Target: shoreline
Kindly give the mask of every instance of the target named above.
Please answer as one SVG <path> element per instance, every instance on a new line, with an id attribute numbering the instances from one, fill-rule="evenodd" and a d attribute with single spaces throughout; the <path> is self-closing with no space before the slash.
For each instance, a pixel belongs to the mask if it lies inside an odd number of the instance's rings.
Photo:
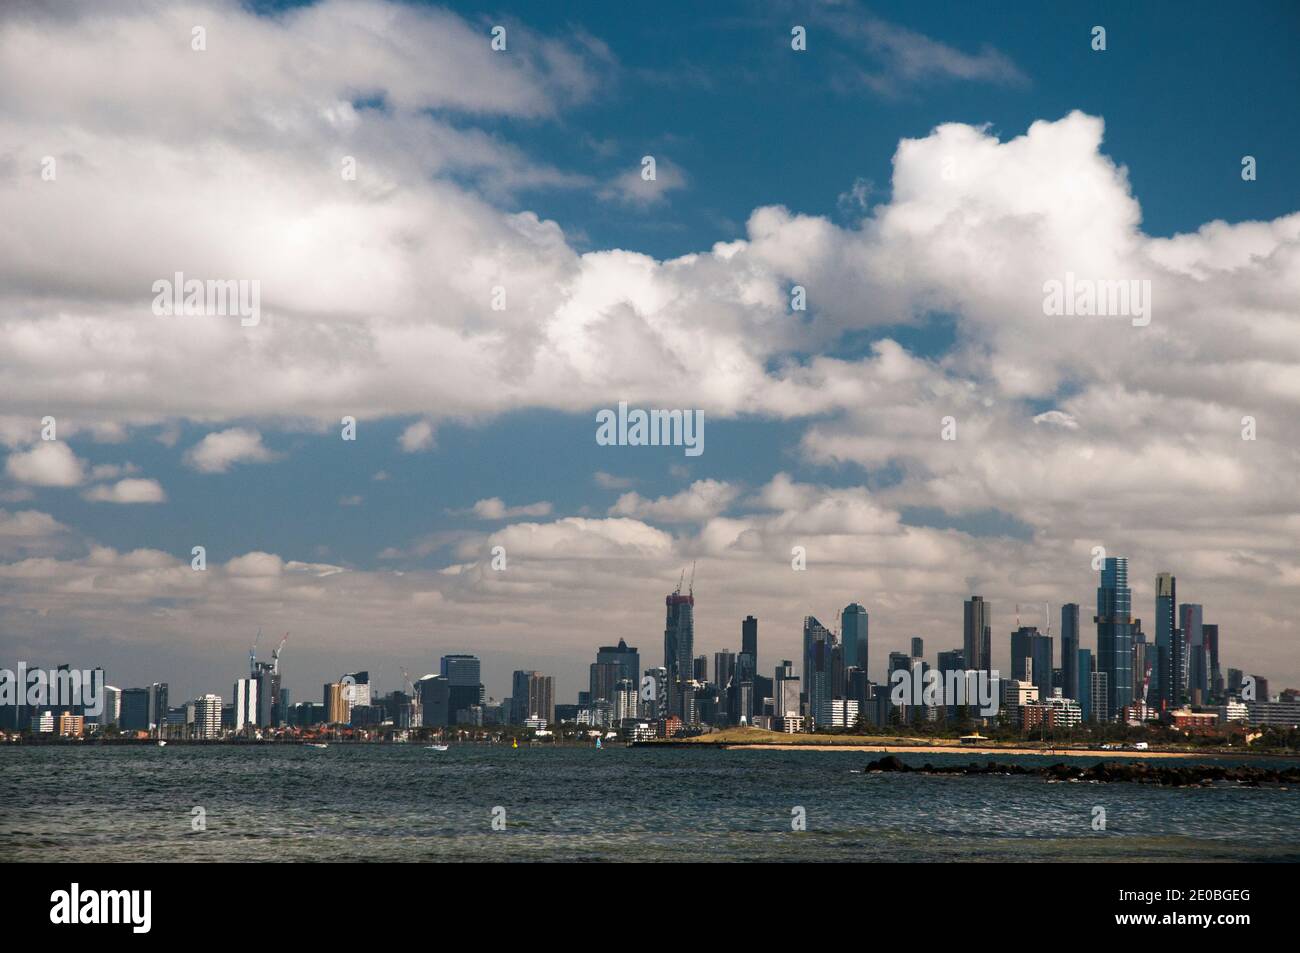
<path id="1" fill-rule="evenodd" d="M 730 750 L 784 750 L 839 751 L 896 754 L 966 754 L 1020 756 L 1121 758 L 1179 758 L 1203 756 L 1224 757 L 1277 757 L 1272 755 L 1237 752 L 1228 753 L 1214 752 L 1184 752 L 1149 750 L 1095 750 L 1066 748 L 1044 749 L 1039 748 L 868 744 L 861 745 L 845 744 L 816 744 L 724 743 L 715 746 Z"/>

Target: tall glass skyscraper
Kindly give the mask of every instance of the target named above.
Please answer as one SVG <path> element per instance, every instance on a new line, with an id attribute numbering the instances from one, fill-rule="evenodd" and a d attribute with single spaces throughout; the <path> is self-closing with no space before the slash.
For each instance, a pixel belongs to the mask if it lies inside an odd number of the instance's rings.
<path id="1" fill-rule="evenodd" d="M 1133 630 L 1131 610 L 1131 589 L 1127 582 L 1127 557 L 1107 557 L 1101 571 L 1100 585 L 1097 591 L 1097 613 L 1094 620 L 1097 625 L 1098 650 L 1097 671 L 1106 675 L 1107 693 L 1105 712 L 1100 712 L 1100 699 L 1097 699 L 1098 714 L 1114 721 L 1133 700 Z"/>
<path id="2" fill-rule="evenodd" d="M 803 639 L 804 657 L 804 669 L 803 676 L 809 711 L 817 727 L 830 726 L 834 688 L 833 657 L 834 639 L 832 633 L 814 617 L 809 616 L 804 619 Z"/>
<path id="3" fill-rule="evenodd" d="M 865 672 L 868 668 L 868 625 L 869 619 L 867 611 L 861 604 L 853 603 L 843 609 L 841 616 L 841 635 L 843 647 L 844 665 L 846 669 L 855 667 Z"/>
<path id="4" fill-rule="evenodd" d="M 1183 604 L 1178 607 L 1186 664 L 1185 698 L 1190 701 L 1195 700 L 1202 704 L 1206 702 L 1209 689 L 1209 665 L 1207 648 L 1204 641 L 1203 624 L 1203 610 L 1200 604 Z"/>
<path id="5" fill-rule="evenodd" d="M 666 597 L 666 623 L 664 637 L 664 664 L 668 677 L 669 701 L 668 712 L 681 718 L 686 722 L 683 709 L 684 683 L 692 677 L 694 664 L 693 593 L 683 595 L 679 589 Z"/>
<path id="6" fill-rule="evenodd" d="M 1156 608 L 1155 707 L 1166 711 L 1178 705 L 1181 695 L 1177 689 L 1182 663 L 1181 640 L 1178 635 L 1176 616 L 1176 577 L 1170 573 L 1165 572 L 1157 574 L 1156 585 Z"/>
<path id="7" fill-rule="evenodd" d="M 968 670 L 991 670 L 991 606 L 981 596 L 975 595 L 964 603 L 963 650 Z"/>
<path id="8" fill-rule="evenodd" d="M 1070 603 L 1062 606 L 1061 611 L 1062 675 L 1062 692 L 1065 697 L 1078 700 L 1080 689 L 1078 662 L 1079 640 L 1079 604 Z"/>

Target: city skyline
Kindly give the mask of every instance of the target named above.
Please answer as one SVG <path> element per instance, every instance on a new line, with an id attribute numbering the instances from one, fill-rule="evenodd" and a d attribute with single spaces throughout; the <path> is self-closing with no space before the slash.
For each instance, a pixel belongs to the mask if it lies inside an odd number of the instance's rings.
<path id="1" fill-rule="evenodd" d="M 0 649 L 16 660 L 81 660 L 126 673 L 164 669 L 187 694 L 226 684 L 256 628 L 297 633 L 285 656 L 299 690 L 364 665 L 387 683 L 446 652 L 477 652 L 497 693 L 517 669 L 555 672 L 565 697 L 580 687 L 588 648 L 624 637 L 647 653 L 661 645 L 663 595 L 693 562 L 708 603 L 694 623 L 696 651 L 734 650 L 736 621 L 753 613 L 782 646 L 771 660 L 802 658 L 802 620 L 865 605 L 874 644 L 903 651 L 915 635 L 955 648 L 952 606 L 978 592 L 995 606 L 992 654 L 1003 661 L 1015 605 L 1078 603 L 1091 631 L 1094 549 L 1128 556 L 1133 601 L 1150 637 L 1156 571 L 1174 571 L 1248 666 L 1300 685 L 1300 398 L 1300 187 L 1293 103 L 1257 91 L 1300 89 L 1292 9 L 1264 2 L 1173 17 L 1159 3 L 1103 12 L 1110 44 L 1097 50 L 1086 17 L 1037 8 L 1009 18 L 962 6 L 846 3 L 799 10 L 735 1 L 704 20 L 689 3 L 622 10 L 598 3 L 520 11 L 505 49 L 493 50 L 494 6 L 375 3 L 360 31 L 351 2 L 105 2 L 92 5 L 17 3 L 0 16 L 0 487 Z M 601 445 L 598 418 L 622 406 L 697 412 L 709 435 L 698 457 L 675 447 Z M 1140 321 L 1049 309 L 1047 288 L 1077 280 L 1150 284 Z M 185 280 L 230 281 L 259 314 L 174 314 Z M 1209 45 L 1216 56 L 1189 71 L 1185 51 Z M 1132 90 L 1169 89 L 1157 110 Z M 796 15 L 808 46 L 791 46 Z"/>
<path id="2" fill-rule="evenodd" d="M 1099 614 L 1086 630 L 1092 633 L 1091 641 L 1081 638 L 1078 628 L 1079 604 L 1067 603 L 1056 606 L 1055 618 L 1047 604 L 1042 627 L 1033 623 L 1037 605 L 1014 604 L 1014 626 L 999 640 L 996 603 L 975 592 L 963 600 L 963 625 L 955 641 L 934 633 L 908 637 L 906 645 L 894 650 L 889 644 L 880 644 L 867 634 L 865 620 L 856 631 L 861 637 L 860 650 L 868 654 L 867 677 L 871 684 L 888 685 L 895 657 L 925 658 L 924 653 L 917 655 L 917 648 L 929 641 L 931 656 L 938 658 L 940 671 L 946 668 L 943 657 L 958 653 L 964 668 L 977 669 L 985 666 L 971 663 L 963 641 L 972 616 L 971 605 L 980 606 L 977 617 L 988 625 L 989 642 L 994 651 L 987 668 L 1000 673 L 1003 679 L 1025 679 L 1025 668 L 1031 656 L 1035 668 L 1031 681 L 1038 686 L 1040 699 L 1050 697 L 1055 673 L 1066 698 L 1078 698 L 1079 692 L 1070 693 L 1071 669 L 1079 663 L 1075 656 L 1080 649 L 1091 655 L 1096 670 L 1107 673 L 1109 681 L 1107 716 L 1113 720 L 1128 703 L 1142 697 L 1143 674 L 1133 670 L 1134 640 L 1140 633 L 1144 645 L 1149 647 L 1146 699 L 1157 710 L 1165 700 L 1170 708 L 1191 700 L 1193 689 L 1199 689 L 1207 705 L 1211 690 L 1223 691 L 1222 677 L 1230 668 L 1263 678 L 1279 689 L 1289 687 L 1285 680 L 1232 654 L 1230 641 L 1227 660 L 1236 664 L 1220 664 L 1219 624 L 1204 623 L 1204 628 L 1214 630 L 1213 670 L 1207 668 L 1200 680 L 1184 666 L 1179 677 L 1182 688 L 1176 692 L 1162 680 L 1162 666 L 1166 664 L 1157 632 L 1131 609 L 1127 616 L 1128 634 L 1124 656 L 1129 667 L 1126 691 L 1113 688 L 1124 680 L 1116 677 L 1115 665 L 1107 665 L 1100 648 L 1112 623 Z M 841 668 L 855 667 L 846 629 L 839 625 L 824 627 L 815 616 L 807 615 L 800 622 L 801 640 L 796 640 L 797 654 L 771 648 L 772 639 L 784 646 L 787 642 L 751 614 L 739 620 L 739 629 L 732 642 L 711 648 L 694 647 L 684 679 L 696 676 L 698 661 L 705 660 L 707 680 L 726 688 L 714 679 L 721 656 L 730 656 L 726 664 L 736 673 L 736 659 L 750 645 L 760 646 L 755 672 L 761 678 L 770 679 L 766 672 L 777 670 L 790 659 L 800 660 L 792 673 L 800 682 L 810 709 L 829 702 L 832 696 L 829 688 L 830 664 L 829 649 L 824 658 L 815 655 L 812 646 L 823 639 L 834 646 Z M 327 709 L 331 683 L 361 675 L 366 687 L 367 705 L 373 685 L 376 698 L 394 691 L 400 692 L 438 675 L 456 685 L 455 666 L 467 665 L 473 676 L 465 684 L 477 685 L 475 700 L 453 698 L 447 709 L 453 712 L 468 704 L 501 703 L 514 697 L 510 693 L 491 691 L 483 674 L 484 658 L 473 653 L 439 652 L 437 665 L 425 673 L 401 664 L 396 677 L 385 684 L 378 676 L 371 680 L 369 668 L 354 673 L 341 670 L 324 678 Z M 570 678 L 579 685 L 613 684 L 619 678 L 628 677 L 627 664 L 638 670 L 636 681 L 650 672 L 649 659 L 627 636 L 619 636 L 617 645 L 590 646 L 584 664 L 592 668 L 585 678 L 562 670 L 512 669 L 510 677 L 510 691 L 518 691 L 519 675 L 545 676 L 562 705 L 579 696 L 582 688 L 566 691 Z M 667 598 L 669 627 L 664 629 L 664 654 L 660 662 L 670 672 L 674 647 L 669 638 L 679 605 L 690 609 L 686 624 L 691 632 L 685 644 L 693 647 L 695 594 L 693 585 L 683 593 L 681 583 Z M 1104 593 L 1119 580 L 1121 586 L 1127 581 L 1126 568 L 1116 576 L 1116 565 L 1128 563 L 1126 557 L 1106 557 L 1098 575 L 1098 610 L 1102 609 Z M 273 653 L 274 664 L 255 660 L 256 646 L 261 638 L 260 629 L 252 650 L 248 654 L 249 666 L 274 678 L 274 697 L 278 699 L 282 675 L 278 668 L 280 654 L 284 649 L 288 634 Z M 1200 629 L 1204 606 L 1200 603 L 1176 603 L 1176 613 L 1196 619 Z M 155 676 L 111 686 L 120 690 L 161 682 L 166 687 L 177 682 Z M 858 602 L 849 602 L 837 616 L 841 621 L 852 616 L 869 617 L 869 611 Z M 1198 642 L 1200 633 L 1178 625 L 1178 646 L 1190 646 Z M 245 673 L 237 676 L 229 700 L 238 704 L 249 676 Z M 271 700 L 253 695 L 261 725 L 269 723 L 265 714 Z M 182 699 L 199 699 L 211 692 L 209 687 L 195 692 L 181 691 L 174 697 Z M 1162 572 L 1157 575 L 1156 590 L 1163 593 L 1162 580 L 1170 580 L 1170 593 L 1176 574 Z M 22 660 L 29 670 L 54 669 L 56 664 Z M 623 670 L 622 674 L 595 672 L 603 661 Z M 813 698 L 808 695 L 810 683 L 806 680 L 809 670 L 819 677 Z M 71 665 L 75 668 L 102 669 L 103 665 Z M 311 697 L 311 693 L 292 695 L 300 702 Z M 1204 653 L 1207 666 L 1212 655 L 1207 644 Z M 1015 656 L 1018 645 L 1024 649 L 1024 658 Z M 283 688 L 291 690 L 296 686 L 285 679 Z M 1043 659 L 1048 662 L 1045 674 L 1039 666 Z M 998 658 L 1005 654 L 1006 665 L 998 665 Z M 1157 612 L 1166 597 L 1162 595 L 1155 608 Z M 224 691 L 214 693 L 226 699 Z M 1211 674 L 1221 677 L 1217 684 Z M 668 707 L 681 702 L 668 701 Z M 1076 670 L 1073 678 L 1083 677 Z M 1172 667 L 1177 669 L 1176 655 Z M 1070 618 L 1076 628 L 1070 629 Z"/>

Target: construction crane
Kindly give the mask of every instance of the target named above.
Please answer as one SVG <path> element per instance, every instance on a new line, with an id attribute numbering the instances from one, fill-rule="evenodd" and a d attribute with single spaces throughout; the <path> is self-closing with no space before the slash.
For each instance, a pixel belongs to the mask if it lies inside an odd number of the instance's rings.
<path id="1" fill-rule="evenodd" d="M 250 648 L 249 656 L 250 674 L 254 675 L 257 673 L 256 658 L 256 650 L 262 636 L 262 630 L 259 626 L 254 642 Z"/>
<path id="2" fill-rule="evenodd" d="M 289 636 L 289 632 L 286 632 L 280 642 L 278 647 L 272 652 L 272 672 L 278 675 L 278 666 L 280 657 Z"/>

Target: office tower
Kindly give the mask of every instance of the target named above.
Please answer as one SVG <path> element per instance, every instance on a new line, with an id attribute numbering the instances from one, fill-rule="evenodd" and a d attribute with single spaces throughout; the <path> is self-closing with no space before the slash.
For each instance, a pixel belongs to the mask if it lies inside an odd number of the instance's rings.
<path id="1" fill-rule="evenodd" d="M 450 681 L 444 676 L 430 673 L 425 675 L 415 683 L 414 689 L 420 708 L 421 724 L 426 727 L 448 727 L 455 712 L 450 708 Z"/>
<path id="2" fill-rule="evenodd" d="M 604 646 L 597 649 L 596 662 L 600 664 L 615 663 L 619 664 L 621 669 L 620 678 L 625 678 L 639 684 L 641 668 L 638 648 L 628 646 L 624 639 L 620 639 L 617 646 Z"/>
<path id="3" fill-rule="evenodd" d="M 867 611 L 861 604 L 851 603 L 841 611 L 841 637 L 844 655 L 844 662 L 846 669 L 855 667 L 868 672 L 869 618 Z"/>
<path id="4" fill-rule="evenodd" d="M 868 703 L 871 697 L 871 684 L 864 670 L 854 667 L 848 667 L 846 671 L 846 682 L 845 697 L 858 703 L 860 711 L 866 712 Z"/>
<path id="5" fill-rule="evenodd" d="M 699 655 L 694 658 L 693 665 L 692 679 L 702 684 L 707 683 L 708 679 L 708 663 L 707 656 L 703 655 Z"/>
<path id="6" fill-rule="evenodd" d="M 911 657 L 920 659 L 924 657 L 924 650 L 923 639 L 920 637 L 911 637 Z"/>
<path id="7" fill-rule="evenodd" d="M 512 722 L 516 724 L 522 724 L 530 718 L 539 718 L 546 721 L 548 725 L 554 723 L 555 714 L 553 682 L 553 678 L 534 671 L 516 670 L 512 677 L 512 705 L 513 709 Z M 618 678 L 603 700 L 609 702 L 612 707 L 616 699 Z M 617 673 L 619 666 L 611 663 L 611 668 Z"/>
<path id="8" fill-rule="evenodd" d="M 991 606 L 981 596 L 975 595 L 964 603 L 963 651 L 968 669 L 991 671 Z"/>
<path id="9" fill-rule="evenodd" d="M 843 659 L 843 651 L 842 644 L 833 640 L 831 650 L 831 698 L 843 698 L 845 689 L 845 667 Z"/>
<path id="10" fill-rule="evenodd" d="M 1035 626 L 1022 626 L 1011 634 L 1011 674 L 1013 679 L 1032 682 L 1038 689 L 1040 700 L 1051 697 L 1052 684 L 1053 642 L 1052 637 L 1042 634 Z"/>
<path id="11" fill-rule="evenodd" d="M 455 723 L 459 712 L 468 711 L 484 702 L 485 693 L 481 677 L 481 664 L 478 657 L 470 654 L 450 654 L 440 658 L 440 674 L 447 679 L 450 723 Z"/>
<path id="12" fill-rule="evenodd" d="M 1215 624 L 1203 624 L 1203 636 L 1208 656 L 1210 696 L 1215 702 L 1220 702 L 1224 694 L 1224 685 L 1219 656 L 1219 626 Z"/>
<path id="13" fill-rule="evenodd" d="M 193 721 L 195 738 L 205 740 L 217 739 L 220 735 L 222 702 L 221 696 L 213 694 L 205 694 L 193 701 L 194 715 Z"/>
<path id="14" fill-rule="evenodd" d="M 168 701 L 168 683 L 156 683 L 151 684 L 149 691 L 149 710 L 150 730 L 160 730 L 167 725 Z"/>
<path id="15" fill-rule="evenodd" d="M 371 702 L 371 688 L 368 671 L 357 671 L 359 672 L 345 673 L 338 682 L 344 686 L 345 694 L 351 706 L 369 706 Z"/>
<path id="16" fill-rule="evenodd" d="M 1064 697 L 1077 700 L 1079 692 L 1079 671 L 1077 666 L 1079 645 L 1079 604 L 1069 603 L 1061 606 L 1061 653 L 1062 691 Z"/>
<path id="17" fill-rule="evenodd" d="M 116 725 L 120 724 L 122 692 L 120 688 L 105 684 L 104 691 L 104 711 L 99 720 L 102 725 Z"/>
<path id="18" fill-rule="evenodd" d="M 721 651 L 714 654 L 714 683 L 720 690 L 725 691 L 731 683 L 736 666 L 736 655 L 728 651 Z"/>
<path id="19" fill-rule="evenodd" d="M 1109 717 L 1107 713 L 1111 710 L 1111 703 L 1109 689 L 1109 673 L 1101 671 L 1093 671 L 1090 676 L 1090 721 L 1095 723 L 1105 721 Z M 1123 711 L 1122 706 L 1118 711 Z"/>
<path id="20" fill-rule="evenodd" d="M 694 654 L 693 610 L 694 606 L 693 591 L 682 595 L 680 583 L 678 589 L 666 597 L 666 621 L 664 637 L 664 667 L 668 673 L 668 713 L 680 717 L 685 724 L 686 720 L 682 713 L 682 688 L 691 676 Z"/>
<path id="21" fill-rule="evenodd" d="M 237 680 L 234 684 L 234 702 L 235 716 L 234 731 L 240 731 L 247 727 L 255 727 L 257 723 L 258 699 L 258 679 L 250 677 Z M 327 694 L 330 686 L 326 685 Z"/>
<path id="22" fill-rule="evenodd" d="M 1154 706 L 1163 712 L 1178 707 L 1181 697 L 1179 673 L 1182 669 L 1181 639 L 1177 635 L 1176 600 L 1176 578 L 1172 573 L 1162 572 L 1156 576 L 1156 617 L 1154 669 Z"/>
<path id="23" fill-rule="evenodd" d="M 757 667 L 758 651 L 758 621 L 755 616 L 749 615 L 742 622 L 742 629 L 741 652 L 750 655 L 754 660 Z"/>
<path id="24" fill-rule="evenodd" d="M 1094 618 L 1097 628 L 1097 670 L 1106 674 L 1106 708 L 1100 708 L 1100 699 L 1094 691 L 1094 704 L 1101 716 L 1097 720 L 1115 720 L 1133 700 L 1133 668 L 1131 592 L 1127 579 L 1127 557 L 1107 557 L 1100 573 L 1100 585 L 1097 590 L 1097 613 Z"/>
<path id="25" fill-rule="evenodd" d="M 1227 677 L 1227 693 L 1233 697 L 1240 698 L 1243 684 L 1244 675 L 1243 670 L 1229 667 Z"/>
<path id="26" fill-rule="evenodd" d="M 1209 688 L 1208 655 L 1204 641 L 1202 605 L 1196 604 L 1181 604 L 1179 608 L 1179 617 L 1186 660 L 1186 676 L 1185 695 L 1186 699 L 1196 704 L 1206 703 Z"/>
<path id="27" fill-rule="evenodd" d="M 150 688 L 129 688 L 122 691 L 120 726 L 123 731 L 147 731 L 150 727 Z"/>
<path id="28" fill-rule="evenodd" d="M 804 663 L 803 680 L 807 696 L 808 712 L 816 726 L 830 726 L 831 702 L 833 698 L 833 665 L 832 652 L 834 645 L 833 634 L 814 617 L 809 616 L 804 619 L 803 635 Z"/>
<path id="29" fill-rule="evenodd" d="M 1141 620 L 1135 620 L 1133 634 L 1133 655 L 1134 699 L 1149 703 L 1151 702 L 1150 683 L 1155 647 L 1153 643 L 1148 643 L 1141 627 Z"/>
<path id="30" fill-rule="evenodd" d="M 1092 703 L 1091 684 L 1091 676 L 1094 665 L 1091 649 L 1077 649 L 1076 654 L 1076 670 L 1078 682 L 1078 702 L 1084 721 L 1091 721 Z"/>
<path id="31" fill-rule="evenodd" d="M 653 697 L 642 699 L 643 717 L 658 719 L 666 718 L 669 714 L 668 707 L 669 696 L 668 685 L 668 673 L 665 667 L 647 669 L 644 673 L 644 678 L 649 681 L 642 683 L 652 687 Z"/>
<path id="32" fill-rule="evenodd" d="M 946 686 L 948 673 L 964 673 L 966 667 L 964 653 L 961 649 L 951 649 L 953 650 L 938 652 L 937 667 L 939 675 Z M 960 715 L 959 706 L 951 699 L 946 699 L 946 713 L 948 717 L 955 718 Z M 968 700 L 966 708 L 973 707 Z"/>
<path id="33" fill-rule="evenodd" d="M 784 660 L 776 669 L 773 684 L 774 716 L 780 718 L 791 718 L 800 716 L 800 700 L 801 688 L 800 679 L 794 674 L 792 661 Z"/>
<path id="34" fill-rule="evenodd" d="M 905 722 L 911 719 L 913 705 L 907 705 L 909 700 L 918 705 L 921 699 L 911 699 L 912 685 L 912 674 L 913 666 L 918 663 L 907 653 L 894 651 L 888 654 L 886 678 L 883 690 L 889 700 L 886 713 L 897 711 L 900 721 Z M 892 699 L 895 683 L 894 672 L 899 671 L 906 673 L 906 691 L 903 705 L 895 706 Z M 883 724 L 890 723 L 887 716 Z"/>
<path id="35" fill-rule="evenodd" d="M 966 667 L 964 653 L 960 648 L 951 650 L 939 652 L 937 660 L 937 669 L 941 673 L 965 671 Z"/>
<path id="36" fill-rule="evenodd" d="M 589 693 L 591 701 L 602 700 L 613 701 L 616 686 L 626 675 L 621 661 L 598 661 L 589 666 Z"/>

